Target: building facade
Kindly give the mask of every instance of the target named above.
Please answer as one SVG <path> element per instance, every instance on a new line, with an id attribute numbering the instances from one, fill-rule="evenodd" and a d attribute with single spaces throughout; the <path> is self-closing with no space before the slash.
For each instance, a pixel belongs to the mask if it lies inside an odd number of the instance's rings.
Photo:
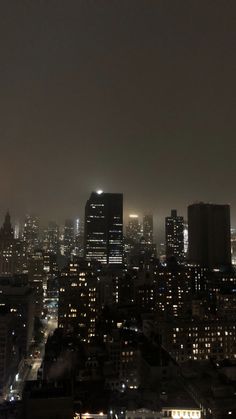
<path id="1" fill-rule="evenodd" d="M 123 260 L 123 194 L 113 193 L 93 192 L 86 204 L 85 211 L 85 256 L 87 260 L 96 260 L 104 264 L 109 264 L 113 265 L 122 264 Z"/>
<path id="2" fill-rule="evenodd" d="M 166 217 L 165 222 L 166 249 L 166 257 L 168 258 L 174 256 L 178 262 L 182 262 L 184 257 L 184 220 L 182 216 L 177 216 L 177 210 L 173 209 L 172 208 L 170 216 Z"/>
<path id="3" fill-rule="evenodd" d="M 189 263 L 212 268 L 229 267 L 231 264 L 231 250 L 230 217 L 230 209 L 229 205 L 221 205 L 201 203 L 198 203 L 188 206 L 188 224 L 189 244 L 188 257 Z"/>

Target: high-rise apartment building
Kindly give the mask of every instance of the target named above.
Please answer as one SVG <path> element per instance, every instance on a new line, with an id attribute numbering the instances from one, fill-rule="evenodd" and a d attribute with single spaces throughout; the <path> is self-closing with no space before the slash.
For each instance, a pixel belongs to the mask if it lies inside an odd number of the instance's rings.
<path id="1" fill-rule="evenodd" d="M 123 260 L 123 195 L 118 193 L 104 193 L 100 191 L 98 192 L 93 192 L 86 204 L 85 211 L 85 256 L 87 260 L 96 260 L 104 264 L 122 264 Z"/>
<path id="2" fill-rule="evenodd" d="M 95 337 L 95 329 L 97 318 L 98 300 L 97 293 L 98 279 L 97 272 L 92 263 L 88 262 L 79 263 L 76 261 L 71 261 L 69 265 L 62 273 L 59 279 L 59 292 L 58 315 L 58 324 L 59 328 L 63 328 L 65 332 L 72 331 L 77 332 L 83 340 L 88 342 Z"/>
<path id="3" fill-rule="evenodd" d="M 231 265 L 231 253 L 230 230 L 230 209 L 229 205 L 221 205 L 202 203 L 198 203 L 188 206 L 188 225 L 189 243 L 188 258 L 190 263 L 202 266 L 213 268 L 226 267 Z"/>
<path id="4" fill-rule="evenodd" d="M 182 216 L 177 216 L 177 210 L 173 209 L 172 208 L 170 216 L 166 217 L 165 222 L 166 249 L 166 257 L 168 258 L 174 256 L 179 262 L 183 262 L 184 252 L 184 220 Z"/>

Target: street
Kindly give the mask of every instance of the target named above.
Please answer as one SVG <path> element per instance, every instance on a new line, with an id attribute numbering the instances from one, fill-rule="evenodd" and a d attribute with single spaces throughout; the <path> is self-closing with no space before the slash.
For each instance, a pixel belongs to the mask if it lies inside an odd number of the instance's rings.
<path id="1" fill-rule="evenodd" d="M 9 401 L 14 401 L 21 400 L 25 382 L 33 380 L 37 380 L 38 371 L 42 363 L 44 357 L 45 349 L 45 345 L 49 336 L 53 333 L 57 326 L 57 317 L 50 317 L 50 319 L 42 321 L 43 325 L 44 338 L 42 343 L 36 346 L 33 352 L 28 357 L 21 361 L 18 372 L 15 377 L 14 381 L 10 387 L 6 395 L 5 394 L 5 399 Z"/>

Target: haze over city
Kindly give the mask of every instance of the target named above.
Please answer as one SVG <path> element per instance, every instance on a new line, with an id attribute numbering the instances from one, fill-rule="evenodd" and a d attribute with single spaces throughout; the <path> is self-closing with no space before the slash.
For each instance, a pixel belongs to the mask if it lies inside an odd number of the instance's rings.
<path id="1" fill-rule="evenodd" d="M 0 278 L 0 419 L 215 419 L 236 418 L 236 196 L 235 192 L 236 72 L 236 0 L 1 0 L 0 5 Z"/>
<path id="2" fill-rule="evenodd" d="M 92 190 L 99 188 L 108 191 L 124 193 L 125 212 L 152 212 L 160 220 L 174 207 L 186 217 L 186 206 L 192 202 L 199 201 L 231 204 L 232 224 L 236 222 L 236 198 L 233 182 L 235 175 L 235 52 L 235 21 L 236 3 L 232 1 L 139 1 L 96 1 L 92 0 L 46 1 L 1 1 L 0 26 L 1 70 L 0 125 L 1 151 L 0 158 L 2 217 L 8 207 L 14 218 L 23 217 L 26 212 L 37 212 L 45 222 L 52 218 L 61 222 L 64 218 L 84 215 L 84 205 Z"/>

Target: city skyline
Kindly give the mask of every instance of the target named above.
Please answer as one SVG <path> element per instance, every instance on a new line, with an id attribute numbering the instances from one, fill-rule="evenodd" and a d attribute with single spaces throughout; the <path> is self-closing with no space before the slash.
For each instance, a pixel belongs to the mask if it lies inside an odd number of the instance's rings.
<path id="1" fill-rule="evenodd" d="M 235 148 L 236 119 L 235 115 L 236 79 L 235 29 L 236 0 L 1 0 L 0 5 L 0 197 L 0 417 L 16 419 L 207 419 L 236 418 L 236 198 L 234 183 L 236 177 Z"/>
<path id="2" fill-rule="evenodd" d="M 1 153 L 0 160 L 2 212 L 9 208 L 12 214 L 23 214 L 28 211 L 37 212 L 45 219 L 52 219 L 55 212 L 60 220 L 81 213 L 89 192 L 102 187 L 105 191 L 124 192 L 128 213 L 136 209 L 141 212 L 158 210 L 162 219 L 174 207 L 185 216 L 186 206 L 195 201 L 231 204 L 233 226 L 236 220 L 236 198 L 233 186 L 235 171 L 234 155 L 235 129 L 234 107 L 235 87 L 234 20 L 236 5 L 233 1 L 185 1 L 174 4 L 170 1 L 102 1 L 34 2 L 12 0 L 2 2 L 0 19 L 1 35 L 1 60 L 2 66 L 0 107 L 1 111 Z"/>
<path id="3" fill-rule="evenodd" d="M 67 220 L 72 220 L 75 224 L 75 229 L 77 220 L 84 222 L 85 214 L 85 205 L 91 192 L 96 193 L 101 190 L 96 191 L 90 191 L 85 202 L 84 201 L 84 206 L 81 211 L 81 213 L 68 214 L 64 217 L 58 218 L 56 213 L 50 218 L 44 217 L 36 211 L 31 213 L 30 211 L 20 214 L 16 214 L 13 209 L 5 208 L 7 209 L 0 208 L 0 223 L 1 225 L 4 221 L 6 213 L 9 212 L 14 226 L 18 230 L 19 228 L 23 229 L 24 224 L 25 220 L 28 215 L 35 216 L 39 218 L 39 223 L 40 229 L 44 229 L 52 222 L 56 222 L 58 226 L 62 228 Z M 152 212 L 148 210 L 133 209 L 128 211 L 126 204 L 126 200 L 124 199 L 123 217 L 124 221 L 124 234 L 125 232 L 125 228 L 128 224 L 130 215 L 136 214 L 134 215 L 138 217 L 139 221 L 150 213 L 153 217 L 153 228 L 154 238 L 157 243 L 161 244 L 165 237 L 165 219 L 168 215 L 168 213 L 165 214 L 163 209 L 158 212 L 158 210 Z M 203 204 L 230 205 L 228 204 L 216 202 L 210 202 L 197 201 L 189 203 L 181 214 L 178 207 L 178 212 L 184 219 L 185 223 L 188 223 L 188 207 L 189 205 L 205 203 Z M 231 205 L 230 208 L 231 218 L 230 216 L 231 225 L 230 223 L 231 230 L 235 230 L 236 223 L 234 224 L 232 219 L 232 215 L 233 211 Z M 114 193 L 114 191 L 106 191 L 101 191 L 106 193 Z M 173 208 L 170 208 L 169 211 L 170 212 Z"/>

